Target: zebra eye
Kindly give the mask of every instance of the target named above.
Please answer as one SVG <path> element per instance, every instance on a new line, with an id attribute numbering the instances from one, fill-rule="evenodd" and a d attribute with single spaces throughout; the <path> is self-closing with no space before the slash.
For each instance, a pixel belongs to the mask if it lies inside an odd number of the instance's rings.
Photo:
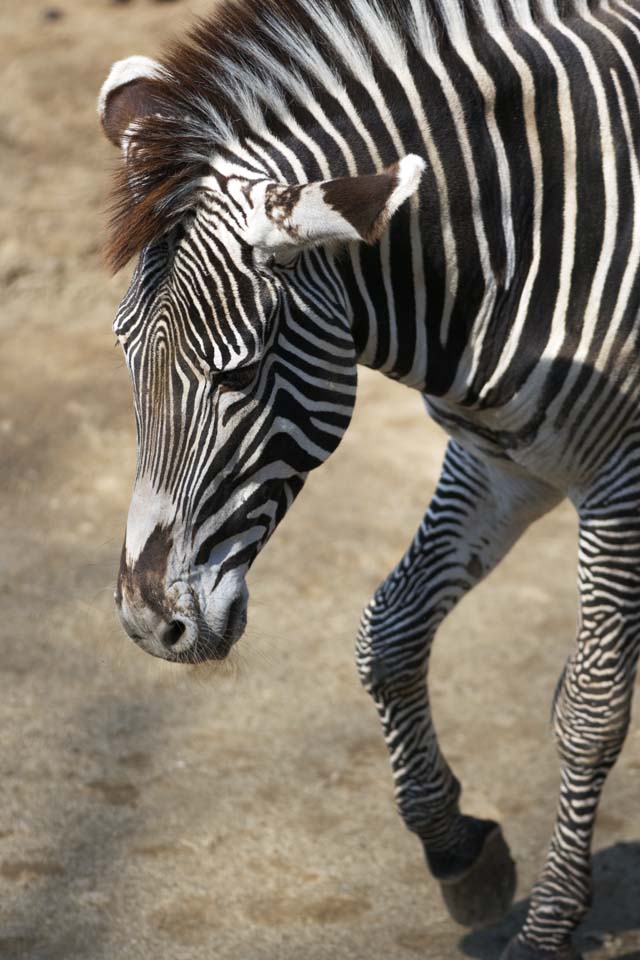
<path id="1" fill-rule="evenodd" d="M 238 367 L 227 371 L 222 371 L 217 378 L 218 386 L 224 390 L 238 390 L 251 384 L 255 378 L 259 364 L 255 363 L 250 365 L 242 367 Z"/>
<path id="2" fill-rule="evenodd" d="M 270 254 L 261 264 L 261 269 L 268 274 L 272 275 L 281 271 L 291 271 L 296 265 L 300 256 L 299 251 L 296 250 L 288 253 L 282 252 L 279 254 Z"/>
<path id="3" fill-rule="evenodd" d="M 288 253 L 283 253 L 278 257 L 274 256 L 272 265 L 273 269 L 279 269 L 287 271 L 293 270 L 297 263 L 301 255 L 297 249 Z"/>

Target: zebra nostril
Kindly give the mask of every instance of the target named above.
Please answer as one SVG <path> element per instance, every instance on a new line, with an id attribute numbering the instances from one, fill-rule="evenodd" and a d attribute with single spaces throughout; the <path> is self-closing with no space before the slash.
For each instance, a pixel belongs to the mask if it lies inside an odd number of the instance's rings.
<path id="1" fill-rule="evenodd" d="M 244 603 L 241 597 L 237 597 L 230 606 L 224 633 L 226 634 L 235 630 L 239 625 L 240 620 L 243 618 L 244 612 Z"/>
<path id="2" fill-rule="evenodd" d="M 180 640 L 185 632 L 186 626 L 182 621 L 173 621 L 163 626 L 159 632 L 159 638 L 165 647 L 170 648 L 174 647 Z"/>

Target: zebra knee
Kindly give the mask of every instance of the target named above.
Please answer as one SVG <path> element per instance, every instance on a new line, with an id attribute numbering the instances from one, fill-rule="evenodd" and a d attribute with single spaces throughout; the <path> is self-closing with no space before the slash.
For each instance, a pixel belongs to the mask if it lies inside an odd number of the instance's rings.
<path id="1" fill-rule="evenodd" d="M 402 634 L 394 625 L 394 612 L 379 590 L 364 610 L 361 619 L 356 646 L 356 665 L 362 685 L 374 697 L 387 693 L 398 693 L 424 684 L 425 668 L 424 641 L 417 644 Z"/>
<path id="2" fill-rule="evenodd" d="M 629 687 L 627 679 L 611 678 L 606 682 L 596 673 L 596 680 L 570 660 L 562 675 L 554 698 L 552 715 L 554 739 L 558 753 L 563 763 L 575 768 L 601 769 L 606 773 L 615 763 L 625 740 L 630 720 L 632 691 Z"/>

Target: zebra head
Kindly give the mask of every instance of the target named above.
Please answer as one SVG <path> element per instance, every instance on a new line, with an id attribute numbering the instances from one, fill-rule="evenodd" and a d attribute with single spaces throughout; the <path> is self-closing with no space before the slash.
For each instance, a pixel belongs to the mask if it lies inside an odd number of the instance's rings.
<path id="1" fill-rule="evenodd" d="M 338 267 L 336 244 L 376 240 L 396 208 L 417 188 L 423 161 L 411 156 L 378 175 L 290 185 L 247 171 L 228 161 L 211 164 L 199 177 L 197 189 L 176 220 L 143 248 L 129 289 L 113 325 L 125 354 L 133 386 L 138 442 L 138 462 L 116 592 L 117 609 L 126 632 L 147 652 L 169 660 L 192 662 L 223 658 L 245 629 L 248 595 L 245 578 L 251 564 L 295 498 L 310 471 L 323 462 L 338 445 L 351 418 L 356 388 L 356 356 L 350 329 L 351 311 Z M 124 149 L 125 174 L 135 180 L 136 121 L 153 111 L 147 101 L 149 84 L 160 67 L 142 57 L 116 64 L 101 94 L 100 109 L 107 136 Z"/>

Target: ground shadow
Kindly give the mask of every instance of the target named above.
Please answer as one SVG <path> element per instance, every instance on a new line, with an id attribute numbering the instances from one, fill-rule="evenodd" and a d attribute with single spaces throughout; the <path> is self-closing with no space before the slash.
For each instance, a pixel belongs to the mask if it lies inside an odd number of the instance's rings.
<path id="1" fill-rule="evenodd" d="M 8 960 L 71 960 L 90 956 L 94 960 L 109 954 L 111 917 L 106 905 L 117 882 L 114 872 L 117 862 L 144 824 L 139 817 L 134 817 L 137 796 L 145 787 L 143 772 L 122 765 L 118 755 L 131 737 L 118 736 L 118 729 L 125 724 L 135 731 L 135 742 L 144 744 L 150 762 L 158 750 L 163 728 L 172 719 L 167 703 L 158 698 L 114 695 L 98 695 L 71 714 L 60 730 L 60 738 L 77 757 L 80 767 L 90 758 L 96 772 L 92 778 L 78 775 L 73 796 L 61 792 L 67 806 L 49 810 L 50 820 L 39 825 L 30 845 L 47 853 L 35 857 L 27 852 L 23 857 L 8 856 L 0 859 L 0 879 L 20 885 L 20 891 L 12 900 L 15 910 L 4 904 L 3 928 L 0 932 L 0 958 Z M 85 737 L 76 731 L 91 730 L 96 740 L 96 751 L 88 749 Z M 56 903 L 57 914 L 66 918 L 60 925 L 51 924 L 51 903 Z M 147 754 L 138 753 L 132 756 L 146 758 Z"/>
<path id="2" fill-rule="evenodd" d="M 578 949 L 585 954 L 605 946 L 608 955 L 617 960 L 640 960 L 640 842 L 621 842 L 598 852 L 594 857 L 594 893 L 593 906 L 587 918 L 576 933 L 575 942 Z M 515 904 L 504 921 L 485 930 L 471 933 L 461 939 L 460 948 L 464 955 L 482 960 L 498 960 L 507 942 L 517 933 L 525 918 L 528 902 L 523 900 Z M 630 953 L 624 943 L 624 934 L 636 934 L 638 942 L 629 945 L 633 947 Z M 618 953 L 617 941 L 619 937 L 621 942 Z"/>
<path id="3" fill-rule="evenodd" d="M 2 790 L 24 796 L 24 803 L 2 809 L 0 820 L 0 885 L 4 893 L 0 921 L 0 960 L 96 960 L 112 956 L 113 913 L 121 885 L 120 864 L 137 856 L 131 851 L 146 825 L 145 792 L 164 772 L 166 730 L 180 721 L 180 703 L 151 682 L 142 689 L 131 677 L 113 672 L 104 648 L 105 637 L 115 633 L 126 651 L 129 647 L 111 615 L 100 616 L 104 604 L 92 603 L 109 569 L 109 584 L 114 583 L 118 547 L 108 546 L 80 552 L 83 567 L 77 567 L 78 547 L 43 548 L 44 582 L 35 580 L 34 607 L 21 614 L 17 629 L 8 629 L 3 637 L 0 692 L 19 690 L 24 701 L 33 705 L 30 715 L 18 712 L 3 741 Z M 37 798 L 40 791 L 49 798 L 46 805 Z"/>

